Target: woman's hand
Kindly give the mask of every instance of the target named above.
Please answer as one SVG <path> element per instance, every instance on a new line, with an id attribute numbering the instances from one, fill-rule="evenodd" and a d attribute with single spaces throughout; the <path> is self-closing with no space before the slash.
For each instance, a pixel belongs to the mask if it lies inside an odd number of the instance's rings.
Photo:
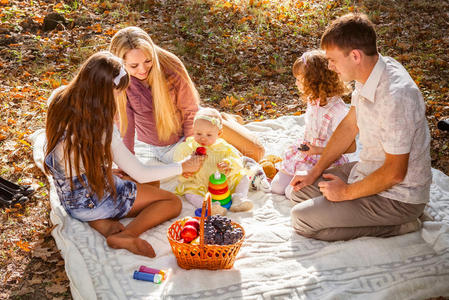
<path id="1" fill-rule="evenodd" d="M 227 176 L 231 171 L 232 170 L 228 162 L 224 161 L 217 163 L 217 166 L 219 171 Z"/>
<path id="2" fill-rule="evenodd" d="M 193 153 L 191 156 L 182 162 L 182 172 L 183 176 L 187 177 L 192 175 L 198 171 L 201 167 L 203 163 L 207 156 L 208 155 L 197 155 Z"/>

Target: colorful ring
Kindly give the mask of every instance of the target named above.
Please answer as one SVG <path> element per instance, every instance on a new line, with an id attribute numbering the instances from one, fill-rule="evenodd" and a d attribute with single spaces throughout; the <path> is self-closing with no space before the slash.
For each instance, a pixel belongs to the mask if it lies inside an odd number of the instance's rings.
<path id="1" fill-rule="evenodd" d="M 232 198 L 230 194 L 229 197 L 228 197 L 224 199 L 219 201 L 221 206 L 228 204 L 231 200 Z"/>
<path id="2" fill-rule="evenodd" d="M 213 195 L 220 195 L 225 193 L 229 190 L 227 185 L 225 188 L 221 189 L 215 189 L 209 186 L 208 189 L 209 192 Z"/>
<path id="3" fill-rule="evenodd" d="M 209 180 L 210 183 L 218 185 L 222 184 L 226 182 L 226 176 L 224 174 L 220 173 L 220 177 L 219 179 L 215 179 L 214 175 L 216 174 L 214 174 L 210 175 Z"/>
<path id="4" fill-rule="evenodd" d="M 226 193 L 219 195 L 215 195 L 213 194 L 211 195 L 213 200 L 223 200 L 230 196 L 230 192 L 229 189 Z"/>
<path id="5" fill-rule="evenodd" d="M 225 207 L 228 203 L 232 201 L 231 198 L 231 196 L 229 196 L 229 197 L 223 200 L 214 200 L 211 202 L 216 202 L 220 204 L 223 207 Z"/>
<path id="6" fill-rule="evenodd" d="M 225 205 L 223 205 L 221 206 L 229 210 L 229 208 L 230 208 L 232 204 L 232 200 L 230 201 Z"/>
<path id="7" fill-rule="evenodd" d="M 228 186 L 227 182 L 225 182 L 225 183 L 217 185 L 217 184 L 208 183 L 210 184 L 208 186 L 213 189 L 218 190 L 222 189 Z"/>
<path id="8" fill-rule="evenodd" d="M 202 208 L 199 208 L 195 210 L 195 216 L 197 217 L 201 217 L 202 212 Z M 206 217 L 207 215 L 207 208 L 206 210 Z"/>
<path id="9" fill-rule="evenodd" d="M 221 207 L 222 206 L 228 204 L 232 197 L 231 196 L 230 194 L 229 197 L 225 199 L 221 200 L 211 200 L 214 202 L 220 202 Z"/>
<path id="10" fill-rule="evenodd" d="M 221 206 L 225 205 L 231 201 L 231 197 L 232 198 L 230 194 L 229 197 L 226 198 L 222 200 L 211 200 L 214 202 L 219 202 Z"/>

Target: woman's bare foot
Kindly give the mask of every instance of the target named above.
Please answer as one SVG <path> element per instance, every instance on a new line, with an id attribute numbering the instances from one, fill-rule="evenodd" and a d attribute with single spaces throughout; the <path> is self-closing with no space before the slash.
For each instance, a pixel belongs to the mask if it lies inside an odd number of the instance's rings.
<path id="1" fill-rule="evenodd" d="M 118 233 L 124 230 L 125 229 L 124 225 L 119 222 L 118 220 L 106 219 L 100 219 L 102 220 L 89 221 L 88 224 L 93 228 L 96 230 L 105 237 L 108 238 L 110 235 Z"/>
<path id="2" fill-rule="evenodd" d="M 132 236 L 124 231 L 111 235 L 106 239 L 107 243 L 111 248 L 118 249 L 125 249 L 135 254 L 150 257 L 155 257 L 156 255 L 151 245 L 146 241 L 140 238 Z"/>
<path id="3" fill-rule="evenodd" d="M 223 119 L 231 122 L 233 121 L 238 123 L 242 125 L 246 124 L 245 123 L 243 119 L 240 115 L 235 114 L 231 114 L 222 112 L 221 115 Z"/>

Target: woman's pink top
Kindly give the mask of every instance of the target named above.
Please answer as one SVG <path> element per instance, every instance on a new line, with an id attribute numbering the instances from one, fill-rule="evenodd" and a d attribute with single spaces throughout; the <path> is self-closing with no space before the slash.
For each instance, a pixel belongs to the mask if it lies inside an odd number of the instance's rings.
<path id="1" fill-rule="evenodd" d="M 170 95 L 176 105 L 177 111 L 176 117 L 180 120 L 182 127 L 182 131 L 177 134 L 172 134 L 168 141 L 161 141 L 158 136 L 156 128 L 156 120 L 154 115 L 153 96 L 150 88 L 145 86 L 140 80 L 130 75 L 130 84 L 127 90 L 127 113 L 128 123 L 127 130 L 123 138 L 123 142 L 130 151 L 134 154 L 134 143 L 135 133 L 137 133 L 137 139 L 145 143 L 157 146 L 165 146 L 173 144 L 179 141 L 183 136 L 187 137 L 193 135 L 193 119 L 199 107 L 195 100 L 195 96 L 189 87 L 188 82 L 179 75 L 173 72 L 166 72 L 166 74 Z"/>

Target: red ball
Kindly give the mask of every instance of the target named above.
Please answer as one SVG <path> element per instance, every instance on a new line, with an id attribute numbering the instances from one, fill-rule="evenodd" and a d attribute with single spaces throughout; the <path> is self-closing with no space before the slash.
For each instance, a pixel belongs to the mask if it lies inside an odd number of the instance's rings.
<path id="1" fill-rule="evenodd" d="M 196 153 L 198 155 L 206 155 L 207 152 L 205 147 L 197 147 L 196 150 L 195 154 Z"/>
<path id="2" fill-rule="evenodd" d="M 200 226 L 200 222 L 198 220 L 194 218 L 191 218 L 185 222 L 184 226 L 189 225 L 190 225 L 196 228 L 197 232 L 198 231 Z"/>
<path id="3" fill-rule="evenodd" d="M 190 225 L 186 225 L 182 230 L 180 236 L 181 234 L 181 237 L 184 241 L 185 243 L 189 243 L 197 237 L 198 235 L 197 229 L 194 226 Z"/>

